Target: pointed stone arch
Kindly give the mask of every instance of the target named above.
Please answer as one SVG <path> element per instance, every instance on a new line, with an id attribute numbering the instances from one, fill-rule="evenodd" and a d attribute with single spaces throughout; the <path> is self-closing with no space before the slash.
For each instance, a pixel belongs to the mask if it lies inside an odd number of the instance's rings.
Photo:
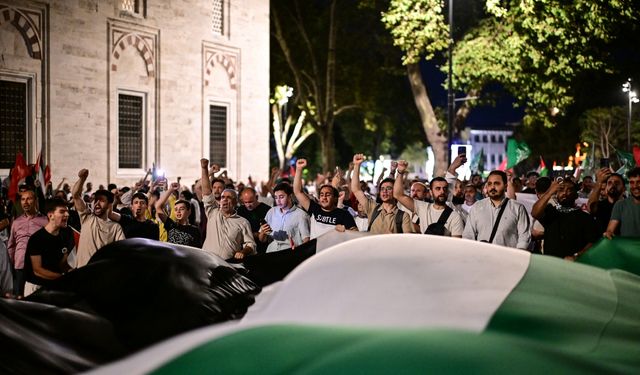
<path id="1" fill-rule="evenodd" d="M 19 32 L 23 38 L 30 56 L 34 59 L 42 60 L 42 37 L 39 26 L 27 14 L 18 9 L 10 7 L 4 5 L 0 5 L 0 26 L 6 23 L 12 24 Z"/>
<path id="2" fill-rule="evenodd" d="M 112 56 L 113 58 L 111 66 L 111 71 L 117 71 L 119 59 L 125 49 L 130 46 L 134 47 L 145 62 L 147 73 L 149 77 L 155 77 L 155 60 L 154 51 L 146 40 L 136 33 L 128 33 L 123 35 L 117 40 L 115 42 L 112 47 Z"/>
<path id="3" fill-rule="evenodd" d="M 232 56 L 222 53 L 218 52 L 211 55 L 207 61 L 205 65 L 205 72 L 204 85 L 208 86 L 210 82 L 210 78 L 212 70 L 218 65 L 222 67 L 225 71 L 229 79 L 229 84 L 232 90 L 236 90 L 237 86 L 236 71 L 236 59 Z"/>

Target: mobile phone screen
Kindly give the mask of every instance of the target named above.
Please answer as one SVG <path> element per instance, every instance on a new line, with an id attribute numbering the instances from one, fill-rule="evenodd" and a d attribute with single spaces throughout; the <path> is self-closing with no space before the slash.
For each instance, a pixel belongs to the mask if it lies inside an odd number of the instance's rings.
<path id="1" fill-rule="evenodd" d="M 466 154 L 466 147 L 464 146 L 460 146 L 458 149 L 458 155 L 465 154 Z"/>

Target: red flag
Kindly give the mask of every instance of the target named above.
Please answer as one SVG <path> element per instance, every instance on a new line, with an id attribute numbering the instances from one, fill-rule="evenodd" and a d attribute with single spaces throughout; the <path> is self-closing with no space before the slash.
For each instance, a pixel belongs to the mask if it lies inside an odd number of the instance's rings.
<path id="1" fill-rule="evenodd" d="M 504 171 L 505 171 L 507 164 L 507 158 L 504 158 L 503 160 L 497 168 L 497 170 Z"/>
<path id="2" fill-rule="evenodd" d="M 636 145 L 634 145 L 633 148 L 633 156 L 636 163 L 636 166 L 640 166 L 640 146 Z"/>
<path id="3" fill-rule="evenodd" d="M 44 175 L 45 184 L 48 184 L 51 180 L 51 175 L 50 166 L 47 164 L 45 168 Z"/>
<path id="4" fill-rule="evenodd" d="M 15 201 L 18 190 L 18 186 L 19 182 L 30 174 L 30 169 L 26 163 L 23 156 L 21 152 L 18 152 L 15 163 L 14 167 L 11 171 L 11 175 L 10 186 L 8 196 L 11 201 Z"/>

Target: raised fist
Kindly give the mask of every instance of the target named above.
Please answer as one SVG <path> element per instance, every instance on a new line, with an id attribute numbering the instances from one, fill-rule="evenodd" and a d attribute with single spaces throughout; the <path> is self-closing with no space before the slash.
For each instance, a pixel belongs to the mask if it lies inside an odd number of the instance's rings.
<path id="1" fill-rule="evenodd" d="M 353 164 L 356 165 L 360 165 L 364 160 L 364 155 L 362 154 L 355 154 L 353 157 Z"/>
<path id="2" fill-rule="evenodd" d="M 176 191 L 180 189 L 180 184 L 176 182 L 172 183 L 171 182 L 170 189 L 172 191 Z"/>
<path id="3" fill-rule="evenodd" d="M 404 160 L 401 160 L 397 162 L 397 171 L 401 173 L 405 172 L 408 167 L 409 163 L 408 162 Z"/>
<path id="4" fill-rule="evenodd" d="M 302 169 L 306 167 L 307 165 L 307 160 L 305 159 L 298 159 L 296 162 L 296 168 Z"/>
<path id="5" fill-rule="evenodd" d="M 78 173 L 78 177 L 82 179 L 86 179 L 88 177 L 89 173 L 90 172 L 86 169 L 81 169 Z"/>
<path id="6" fill-rule="evenodd" d="M 200 161 L 201 165 L 201 169 L 202 168 L 208 169 L 209 165 L 209 160 L 204 158 L 203 157 Z"/>

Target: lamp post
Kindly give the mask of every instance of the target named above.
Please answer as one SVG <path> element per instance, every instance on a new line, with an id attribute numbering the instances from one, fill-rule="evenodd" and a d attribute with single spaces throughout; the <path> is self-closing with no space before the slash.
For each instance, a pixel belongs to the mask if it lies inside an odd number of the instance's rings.
<path id="1" fill-rule="evenodd" d="M 632 147 L 631 146 L 631 127 L 632 109 L 632 105 L 640 100 L 637 96 L 636 92 L 632 90 L 631 82 L 631 78 L 628 78 L 627 82 L 622 85 L 622 90 L 628 94 L 628 105 L 627 128 L 627 151 L 631 151 Z"/>
<path id="2" fill-rule="evenodd" d="M 448 114 L 447 118 L 448 122 L 448 146 L 449 164 L 453 158 L 451 146 L 453 143 L 453 121 L 455 101 L 453 91 L 452 74 L 453 76 L 452 67 L 452 63 L 453 35 L 453 0 L 449 0 L 448 3 L 449 38 L 448 49 L 448 97 Z"/>

